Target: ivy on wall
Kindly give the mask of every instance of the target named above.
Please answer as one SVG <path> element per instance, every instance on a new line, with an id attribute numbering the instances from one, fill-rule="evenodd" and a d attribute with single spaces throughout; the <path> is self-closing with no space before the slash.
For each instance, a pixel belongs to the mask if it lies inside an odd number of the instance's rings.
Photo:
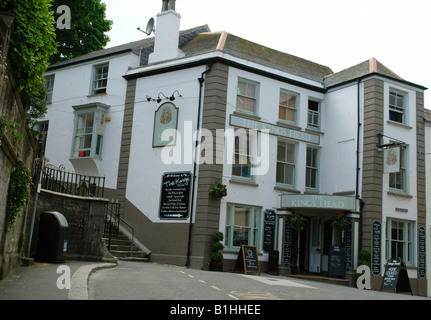
<path id="1" fill-rule="evenodd" d="M 15 28 L 11 38 L 9 56 L 12 63 L 13 72 L 17 83 L 19 87 L 20 95 L 26 110 L 32 107 L 31 115 L 40 116 L 46 113 L 46 90 L 44 84 L 44 74 L 49 64 L 49 59 L 56 50 L 54 23 L 53 12 L 50 10 L 51 6 L 51 0 L 4 0 L 0 2 L 0 10 L 14 14 L 15 22 Z"/>
<path id="2" fill-rule="evenodd" d="M 9 227 L 13 227 L 16 220 L 20 215 L 22 211 L 26 206 L 31 194 L 31 183 L 32 179 L 30 170 L 24 163 L 20 162 L 12 168 L 11 173 L 8 190 L 7 207 L 6 211 L 7 217 L 9 223 Z"/>

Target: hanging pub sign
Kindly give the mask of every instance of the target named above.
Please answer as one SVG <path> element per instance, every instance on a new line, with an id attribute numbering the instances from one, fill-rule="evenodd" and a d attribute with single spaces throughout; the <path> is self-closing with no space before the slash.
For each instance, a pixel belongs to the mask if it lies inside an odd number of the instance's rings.
<path id="1" fill-rule="evenodd" d="M 401 258 L 395 258 L 388 260 L 386 268 L 384 274 L 381 287 L 381 291 L 387 291 L 404 292 L 408 292 L 412 293 L 410 283 L 407 272 L 406 266 Z"/>
<path id="2" fill-rule="evenodd" d="M 155 113 L 154 123 L 153 142 L 153 148 L 159 147 L 172 146 L 176 144 L 176 136 L 178 121 L 178 108 L 172 103 L 168 102 L 161 105 Z"/>
<path id="3" fill-rule="evenodd" d="M 273 210 L 265 210 L 264 217 L 264 229 L 263 246 L 263 250 L 267 252 L 274 250 L 275 235 L 275 231 L 276 219 L 277 215 L 275 211 Z"/>
<path id="4" fill-rule="evenodd" d="M 169 219 L 173 220 L 182 219 L 186 219 L 189 217 L 191 192 L 192 176 L 191 172 L 178 172 L 176 173 L 165 173 L 162 178 L 159 215 L 160 219 Z"/>
<path id="5" fill-rule="evenodd" d="M 371 260 L 371 271 L 374 276 L 379 276 L 381 272 L 381 234 L 382 226 L 380 221 L 376 220 L 375 219 L 372 223 L 372 243 L 371 241 L 372 250 L 371 255 L 372 253 Z"/>
<path id="6" fill-rule="evenodd" d="M 385 174 L 392 173 L 396 173 L 400 172 L 401 168 L 401 161 L 400 157 L 401 153 L 401 148 L 402 147 L 398 146 L 397 147 L 393 147 L 385 149 L 384 152 L 384 172 Z"/>

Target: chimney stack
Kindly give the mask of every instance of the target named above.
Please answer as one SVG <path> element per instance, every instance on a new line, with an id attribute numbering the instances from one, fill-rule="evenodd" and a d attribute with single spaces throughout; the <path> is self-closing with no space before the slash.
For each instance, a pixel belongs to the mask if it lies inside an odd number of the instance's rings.
<path id="1" fill-rule="evenodd" d="M 157 15 L 156 31 L 154 48 L 154 52 L 149 57 L 149 63 L 155 63 L 167 60 L 169 60 L 184 56 L 184 54 L 178 49 L 181 16 L 175 11 L 175 0 L 163 0 L 162 12 Z"/>

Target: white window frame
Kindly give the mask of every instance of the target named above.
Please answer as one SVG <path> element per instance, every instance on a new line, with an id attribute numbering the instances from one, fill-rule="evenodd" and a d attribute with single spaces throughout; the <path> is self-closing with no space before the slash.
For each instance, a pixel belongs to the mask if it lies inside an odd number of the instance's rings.
<path id="1" fill-rule="evenodd" d="M 416 230 L 415 225 L 417 224 L 413 221 L 390 218 L 387 218 L 386 225 L 386 260 L 399 257 L 403 259 L 407 266 L 415 266 L 415 248 Z M 393 222 L 397 226 L 397 233 L 395 236 L 392 231 L 392 226 Z M 402 228 L 400 228 L 400 224 L 403 224 Z M 395 250 L 394 254 L 391 253 Z"/>
<path id="2" fill-rule="evenodd" d="M 236 180 L 253 181 L 252 169 L 253 157 L 252 139 L 254 139 L 253 134 L 247 129 L 239 128 L 235 130 L 234 139 L 234 143 L 232 169 L 232 178 Z M 249 168 L 249 175 L 244 175 L 245 168 Z M 233 174 L 237 172 L 240 172 L 240 174 Z"/>
<path id="3" fill-rule="evenodd" d="M 281 138 L 277 139 L 277 155 L 276 162 L 277 160 L 276 171 L 276 185 L 283 187 L 295 188 L 296 182 L 297 160 L 298 147 L 298 143 L 285 139 Z M 285 178 L 286 178 L 285 174 L 282 182 L 278 181 L 278 170 L 279 164 L 283 165 L 284 167 L 288 166 L 289 167 L 293 167 L 292 170 L 293 170 L 292 175 L 292 183 L 286 183 Z M 293 158 L 294 162 L 293 163 L 289 162 L 286 161 L 287 157 L 286 154 L 287 150 L 286 145 L 289 144 L 293 146 L 294 153 Z M 286 160 L 279 160 L 278 147 L 279 143 L 284 143 L 285 145 L 285 152 L 284 159 Z"/>
<path id="4" fill-rule="evenodd" d="M 102 94 L 107 93 L 108 80 L 109 74 L 109 62 L 105 63 L 104 63 L 93 66 L 93 72 L 91 88 L 91 95 Z"/>
<path id="5" fill-rule="evenodd" d="M 47 94 L 46 103 L 52 103 L 53 95 L 55 80 L 55 74 L 51 74 L 53 75 L 49 75 L 45 76 L 45 87 L 47 91 Z"/>
<path id="6" fill-rule="evenodd" d="M 390 190 L 398 192 L 408 193 L 408 160 L 407 162 L 408 156 L 407 158 L 408 152 L 408 146 L 404 145 L 403 144 L 400 148 L 400 172 L 396 173 L 390 173 L 389 176 L 389 186 Z M 396 187 L 398 183 L 397 183 L 400 178 L 402 180 L 401 185 L 402 183 L 401 188 Z M 393 183 L 394 181 L 395 185 Z"/>
<path id="7" fill-rule="evenodd" d="M 281 89 L 280 92 L 279 103 L 278 116 L 278 120 L 282 122 L 291 124 L 295 124 L 297 123 L 298 115 L 298 107 L 299 105 L 300 95 L 297 93 L 292 92 L 287 90 Z M 279 111 L 283 108 L 288 110 L 292 110 L 294 113 L 294 117 L 293 121 L 284 118 L 284 119 L 280 117 L 281 111 Z M 281 96 L 283 94 L 290 96 L 295 99 L 295 101 L 294 106 L 282 105 Z M 286 116 L 288 114 L 287 110 L 286 112 Z"/>
<path id="8" fill-rule="evenodd" d="M 320 130 L 321 124 L 321 102 L 313 99 L 308 99 L 308 103 L 307 122 L 307 126 L 309 129 L 316 130 Z M 317 103 L 317 105 L 318 111 L 310 110 L 310 102 Z M 317 121 L 314 120 L 317 118 Z M 310 122 L 310 118 L 312 119 Z"/>
<path id="9" fill-rule="evenodd" d="M 103 133 L 104 129 L 105 115 L 109 107 L 101 103 L 90 103 L 92 104 L 77 106 L 73 107 L 75 116 L 73 138 L 71 149 L 71 159 L 76 159 L 95 158 L 102 159 L 103 143 Z M 87 128 L 89 131 L 79 132 L 80 120 L 83 117 L 88 117 L 89 115 L 93 116 L 93 120 L 92 127 Z M 91 140 L 89 146 L 85 146 L 85 138 L 90 138 Z"/>
<path id="10" fill-rule="evenodd" d="M 261 243 L 260 243 L 262 223 L 261 224 L 262 208 L 260 207 L 239 204 L 227 203 L 227 210 L 225 228 L 225 247 L 228 249 L 232 249 L 236 250 L 239 249 L 241 244 L 256 246 L 260 252 L 260 247 Z M 238 215 L 243 210 L 248 210 L 249 214 L 248 221 L 241 223 L 235 217 L 236 213 Z M 246 234 L 247 237 L 243 239 L 242 244 L 237 242 L 242 240 L 235 236 L 235 230 L 238 230 L 238 232 Z M 245 232 L 240 230 L 246 230 Z"/>
<path id="11" fill-rule="evenodd" d="M 306 189 L 310 191 L 318 191 L 319 189 L 319 177 L 320 169 L 319 171 L 320 163 L 320 148 L 308 145 L 307 144 L 306 153 L 306 179 L 305 183 L 306 185 Z M 309 185 L 309 172 L 314 172 L 315 176 L 314 178 L 315 180 L 315 186 L 313 187 Z M 316 153 L 315 156 L 315 162 L 317 163 L 309 163 L 309 150 Z"/>
<path id="12" fill-rule="evenodd" d="M 408 94 L 398 91 L 399 90 L 390 89 L 389 94 L 389 120 L 398 123 L 402 124 L 406 124 L 407 119 L 406 118 L 407 112 L 407 108 Z M 401 121 L 395 119 L 391 119 L 391 114 L 394 113 L 401 116 Z M 398 103 L 398 99 L 402 99 L 402 104 L 401 107 Z M 391 103 L 391 97 L 393 96 L 395 97 L 395 101 Z"/>
<path id="13" fill-rule="evenodd" d="M 242 78 L 238 78 L 237 86 L 236 105 L 236 111 L 241 112 L 253 115 L 257 115 L 258 113 L 258 108 L 259 90 L 259 86 L 260 86 L 258 82 L 253 81 Z M 241 99 L 248 99 L 253 101 L 254 109 L 253 111 L 246 110 L 242 108 L 239 107 L 239 101 L 241 101 Z M 254 92 L 254 96 L 250 95 L 247 89 L 249 85 L 255 87 Z M 246 92 L 242 92 L 239 85 L 240 82 L 246 83 Z"/>

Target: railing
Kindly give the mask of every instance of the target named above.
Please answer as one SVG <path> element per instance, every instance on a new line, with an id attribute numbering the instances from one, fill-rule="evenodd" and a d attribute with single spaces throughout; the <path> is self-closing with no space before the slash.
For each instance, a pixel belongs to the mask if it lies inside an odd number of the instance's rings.
<path id="1" fill-rule="evenodd" d="M 108 251 L 110 251 L 111 244 L 111 240 L 114 234 L 118 236 L 119 232 L 120 224 L 123 226 L 127 226 L 131 231 L 131 247 L 130 251 L 131 257 L 133 257 L 134 239 L 134 228 L 123 219 L 120 215 L 120 203 L 111 202 L 105 206 L 105 214 L 104 233 L 108 235 Z"/>
<path id="2" fill-rule="evenodd" d="M 40 177 L 41 188 L 52 191 L 67 194 L 82 196 L 102 198 L 104 194 L 105 177 L 85 175 L 67 171 L 63 166 L 58 167 L 58 168 L 52 165 L 47 165 L 42 170 Z M 36 163 L 34 170 L 34 174 L 37 176 L 40 172 L 40 164 Z"/>

